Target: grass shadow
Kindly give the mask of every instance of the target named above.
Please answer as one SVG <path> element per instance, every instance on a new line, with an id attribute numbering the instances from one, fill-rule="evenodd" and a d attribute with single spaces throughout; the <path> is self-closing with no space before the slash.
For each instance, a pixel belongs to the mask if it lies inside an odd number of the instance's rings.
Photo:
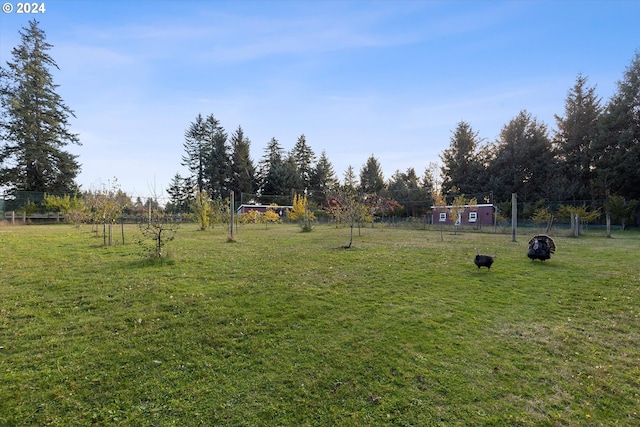
<path id="1" fill-rule="evenodd" d="M 176 261 L 172 258 L 162 257 L 145 257 L 138 260 L 132 261 L 125 264 L 127 268 L 132 269 L 136 269 L 156 267 L 168 267 L 176 265 Z"/>

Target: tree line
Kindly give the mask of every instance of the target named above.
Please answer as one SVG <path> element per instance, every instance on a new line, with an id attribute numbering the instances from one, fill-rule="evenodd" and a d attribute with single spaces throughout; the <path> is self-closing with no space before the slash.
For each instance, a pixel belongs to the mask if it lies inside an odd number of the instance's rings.
<path id="1" fill-rule="evenodd" d="M 458 122 L 446 149 L 440 155 L 441 164 L 430 163 L 420 176 L 412 166 L 385 179 L 379 160 L 372 154 L 357 173 L 350 165 L 339 180 L 325 150 L 318 157 L 302 133 L 288 152 L 275 137 L 270 140 L 257 164 L 250 155 L 251 142 L 240 125 L 229 134 L 213 114 L 198 114 L 185 130 L 181 163 L 188 172 L 187 176 L 175 175 L 168 186 L 169 202 L 165 208 L 176 213 L 192 211 L 197 194 L 205 194 L 212 200 L 225 199 L 233 190 L 244 203 L 267 203 L 290 204 L 295 194 L 304 194 L 312 207 L 326 207 L 338 191 L 368 195 L 368 200 L 382 200 L 396 215 L 419 216 L 429 211 L 435 200 L 450 202 L 461 195 L 496 204 L 509 202 L 513 193 L 517 193 L 519 201 L 540 205 L 552 201 L 564 201 L 575 204 L 616 198 L 629 209 L 640 196 L 640 53 L 636 53 L 617 85 L 616 93 L 604 103 L 586 77 L 580 74 L 566 95 L 564 114 L 555 116 L 556 128 L 552 131 L 527 110 L 521 111 L 503 127 L 495 141 L 486 142 L 467 120 Z M 22 42 L 12 50 L 12 60 L 0 69 L 0 185 L 11 194 L 26 192 L 79 194 L 80 189 L 75 180 L 80 169 L 77 157 L 64 150 L 68 144 L 81 144 L 78 135 L 70 131 L 68 119 L 75 114 L 57 93 L 51 70 L 59 68 L 48 52 L 52 47 L 34 19 L 20 33 Z"/>
<path id="2" fill-rule="evenodd" d="M 605 199 L 612 195 L 618 195 L 630 200 L 638 200 L 640 196 L 640 52 L 636 54 L 617 86 L 617 93 L 604 105 L 584 75 L 578 75 L 574 85 L 568 92 L 563 116 L 555 115 L 556 129 L 550 134 L 546 125 L 524 110 L 502 127 L 497 140 L 482 145 L 480 136 L 467 121 L 459 122 L 453 134 L 450 147 L 442 153 L 442 189 L 445 194 L 458 192 L 474 194 L 492 190 L 497 201 L 507 201 L 512 193 L 517 193 L 519 198 L 531 202 L 542 200 L 565 201 L 588 201 Z"/>

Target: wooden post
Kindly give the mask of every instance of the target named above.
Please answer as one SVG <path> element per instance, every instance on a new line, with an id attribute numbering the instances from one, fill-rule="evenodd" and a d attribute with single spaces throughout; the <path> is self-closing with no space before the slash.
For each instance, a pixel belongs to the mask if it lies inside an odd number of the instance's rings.
<path id="1" fill-rule="evenodd" d="M 235 192 L 231 191 L 230 198 L 230 223 L 229 240 L 233 241 L 234 239 L 234 219 L 235 221 L 234 214 L 235 205 L 234 198 L 234 193 Z"/>
<path id="2" fill-rule="evenodd" d="M 611 238 L 611 218 L 610 213 L 608 210 L 606 213 L 606 237 Z"/>
<path id="3" fill-rule="evenodd" d="M 579 216 L 576 212 L 574 219 L 574 225 L 573 229 L 574 231 L 574 237 L 579 237 Z"/>
<path id="4" fill-rule="evenodd" d="M 516 242 L 517 228 L 517 193 L 512 193 L 512 242 Z"/>

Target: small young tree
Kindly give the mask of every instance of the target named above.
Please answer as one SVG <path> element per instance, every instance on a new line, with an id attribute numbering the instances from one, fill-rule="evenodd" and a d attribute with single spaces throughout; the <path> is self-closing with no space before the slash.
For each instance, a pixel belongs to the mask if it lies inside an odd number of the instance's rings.
<path id="1" fill-rule="evenodd" d="M 45 194 L 44 199 L 44 205 L 46 209 L 55 212 L 60 212 L 65 215 L 65 220 L 73 224 L 78 228 L 82 222 L 86 217 L 86 207 L 83 199 L 76 194 L 72 197 L 68 194 L 61 196 L 57 196 Z"/>
<path id="2" fill-rule="evenodd" d="M 262 223 L 262 218 L 264 215 L 263 213 L 256 210 L 250 210 L 250 211 L 243 213 L 239 216 L 239 219 L 242 224 L 247 224 L 252 223 L 257 224 Z"/>
<path id="3" fill-rule="evenodd" d="M 346 249 L 351 248 L 353 239 L 353 229 L 356 224 L 360 224 L 366 220 L 372 220 L 371 208 L 365 202 L 362 197 L 358 197 L 354 192 L 348 191 L 337 191 L 328 198 L 326 210 L 334 219 L 337 223 L 344 223 L 348 225 L 350 229 L 349 245 L 342 246 Z"/>
<path id="4" fill-rule="evenodd" d="M 306 196 L 295 193 L 293 200 L 293 209 L 287 211 L 288 218 L 294 221 L 298 221 L 302 231 L 304 232 L 308 232 L 312 231 L 313 225 L 312 223 L 315 218 L 314 214 L 308 209 L 308 201 Z"/>
<path id="5" fill-rule="evenodd" d="M 597 219 L 600 215 L 600 209 L 589 211 L 585 205 L 579 206 L 561 205 L 558 211 L 558 217 L 563 218 L 570 218 L 571 229 L 575 234 L 577 238 L 580 232 L 579 227 L 576 229 L 575 219 L 577 215 L 578 220 L 585 224 L 592 222 Z"/>
<path id="6" fill-rule="evenodd" d="M 546 232 L 548 233 L 551 225 L 552 219 L 552 215 L 549 210 L 548 206 L 543 206 L 536 209 L 533 214 L 531 218 L 534 224 L 540 224 L 541 226 L 546 223 Z"/>
<path id="7" fill-rule="evenodd" d="M 373 217 L 379 217 L 384 221 L 385 216 L 391 216 L 395 212 L 403 208 L 395 199 L 375 194 L 370 194 L 364 197 L 365 202 L 370 209 L 371 218 L 370 220 L 373 227 Z"/>
<path id="8" fill-rule="evenodd" d="M 627 224 L 633 221 L 633 214 L 636 210 L 638 201 L 634 200 L 627 200 L 623 197 L 618 195 L 609 195 L 607 199 L 605 208 L 617 223 L 621 225 L 621 229 L 625 230 Z"/>
<path id="9" fill-rule="evenodd" d="M 209 226 L 211 221 L 211 217 L 213 210 L 210 199 L 206 191 L 202 190 L 203 191 L 197 191 L 195 199 L 193 203 L 193 209 L 195 212 L 200 228 L 203 232 Z"/>
<path id="10" fill-rule="evenodd" d="M 37 204 L 31 200 L 28 200 L 20 207 L 19 212 L 23 213 L 25 222 L 30 221 L 26 218 L 38 211 L 38 204 Z"/>
<path id="11" fill-rule="evenodd" d="M 265 230 L 268 223 L 276 223 L 280 221 L 280 216 L 275 210 L 277 206 L 276 204 L 271 204 L 267 209 L 263 215 L 262 218 L 265 223 Z"/>
<path id="12" fill-rule="evenodd" d="M 138 224 L 141 231 L 144 237 L 153 241 L 153 246 L 146 251 L 147 256 L 151 258 L 162 258 L 166 255 L 164 251 L 166 244 L 174 239 L 180 226 L 179 217 L 168 214 L 158 209 L 154 209 L 148 218 L 143 218 Z"/>
<path id="13" fill-rule="evenodd" d="M 110 186 L 105 186 L 99 191 L 89 191 L 84 194 L 84 198 L 94 224 L 96 225 L 101 223 L 103 226 L 103 240 L 105 245 L 113 245 L 112 234 L 112 225 L 121 217 L 124 210 L 131 205 L 131 201 L 128 195 L 120 189 L 116 177 L 110 182 Z M 96 227 L 95 231 L 97 235 L 98 230 Z"/>
<path id="14" fill-rule="evenodd" d="M 454 222 L 454 234 L 456 234 L 459 226 L 462 224 L 462 216 L 466 211 L 467 208 L 471 209 L 472 207 L 477 205 L 477 201 L 475 198 L 471 199 L 466 199 L 464 193 L 454 198 L 454 200 L 451 208 L 450 217 Z"/>
<path id="15" fill-rule="evenodd" d="M 442 209 L 443 211 L 446 206 L 446 200 L 441 190 L 434 188 L 433 193 L 432 191 L 432 196 L 434 203 L 434 207 L 439 208 L 438 210 Z M 440 228 L 441 240 L 444 240 L 443 229 L 443 224 L 444 223 L 440 222 Z"/>
<path id="16" fill-rule="evenodd" d="M 224 224 L 228 225 L 230 221 L 231 215 L 230 198 L 218 198 L 210 202 L 211 207 L 210 224 L 212 228 L 216 224 Z"/>

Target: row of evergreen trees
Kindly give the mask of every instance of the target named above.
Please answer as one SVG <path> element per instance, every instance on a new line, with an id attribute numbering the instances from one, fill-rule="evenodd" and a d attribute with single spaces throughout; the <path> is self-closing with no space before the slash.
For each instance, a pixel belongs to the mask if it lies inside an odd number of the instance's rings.
<path id="1" fill-rule="evenodd" d="M 372 154 L 361 169 L 358 179 L 352 166 L 346 170 L 341 184 L 324 150 L 318 158 L 307 142 L 305 135 L 301 135 L 288 153 L 275 137 L 270 140 L 257 167 L 250 156 L 250 142 L 240 125 L 229 138 L 218 120 L 212 114 L 205 117 L 198 115 L 185 132 L 184 153 L 182 163 L 191 174 L 186 177 L 176 174 L 169 185 L 170 209 L 179 212 L 188 212 L 197 192 L 205 192 L 214 199 L 228 197 L 232 190 L 241 196 L 240 201 L 255 203 L 267 203 L 290 204 L 294 194 L 305 194 L 312 205 L 322 206 L 330 195 L 337 190 L 346 189 L 363 193 L 381 195 L 398 201 L 407 209 L 409 215 L 418 215 L 430 208 L 433 187 L 432 171 L 426 171 L 421 180 L 412 167 L 406 173 L 396 172 L 389 181 L 385 182 L 379 161 Z"/>
<path id="2" fill-rule="evenodd" d="M 218 120 L 212 114 L 205 117 L 198 115 L 185 132 L 184 153 L 181 164 L 189 170 L 190 175 L 185 178 L 176 173 L 167 191 L 171 198 L 170 204 L 174 210 L 187 211 L 197 192 L 205 192 L 213 199 L 228 197 L 231 191 L 241 194 L 254 195 L 287 196 L 289 205 L 294 192 L 307 193 L 309 197 L 321 203 L 327 189 L 337 185 L 337 180 L 332 166 L 324 151 L 316 162 L 316 155 L 306 141 L 305 135 L 301 135 L 291 151 L 287 154 L 277 139 L 272 138 L 266 149 L 265 156 L 256 167 L 250 155 L 250 141 L 245 135 L 241 125 L 234 131 L 230 139 Z"/>
<path id="3" fill-rule="evenodd" d="M 459 121 L 450 141 L 450 146 L 441 153 L 442 166 L 438 172 L 431 164 L 420 179 L 412 167 L 405 172 L 398 171 L 387 181 L 383 178 L 379 161 L 372 155 L 362 167 L 358 182 L 352 165 L 346 170 L 341 185 L 324 150 L 317 160 L 304 135 L 300 136 L 291 151 L 285 152 L 277 139 L 271 139 L 257 168 L 249 156 L 250 143 L 239 126 L 228 142 L 224 130 L 213 116 L 197 117 L 186 132 L 184 164 L 192 174 L 188 177 L 175 176 L 169 190 L 173 206 L 185 208 L 195 189 L 204 190 L 214 197 L 224 197 L 232 191 L 249 194 L 292 196 L 293 192 L 306 192 L 311 202 L 321 205 L 329 192 L 341 186 L 394 199 L 404 206 L 408 215 L 420 214 L 429 208 L 438 175 L 442 177 L 441 192 L 448 200 L 460 194 L 495 203 L 510 201 L 512 193 L 518 193 L 520 201 L 533 203 L 541 200 L 579 203 L 605 199 L 613 194 L 629 200 L 640 199 L 640 53 L 637 53 L 619 82 L 614 96 L 604 105 L 584 75 L 578 75 L 575 84 L 567 93 L 564 116 L 555 115 L 556 128 L 551 135 L 546 125 L 524 110 L 505 125 L 495 141 L 482 144 L 483 140 L 467 121 Z"/>
<path id="4" fill-rule="evenodd" d="M 289 152 L 285 151 L 277 139 L 272 138 L 256 166 L 250 156 L 250 142 L 240 126 L 229 136 L 219 121 L 212 115 L 198 115 L 185 132 L 183 164 L 189 172 L 189 176 L 176 175 L 169 186 L 170 206 L 176 210 L 188 210 L 196 192 L 206 192 L 212 199 L 225 198 L 233 191 L 251 196 L 254 201 L 266 201 L 267 196 L 282 196 L 291 201 L 294 192 L 306 194 L 312 204 L 321 205 L 330 193 L 339 188 L 373 194 L 395 200 L 404 206 L 407 215 L 416 216 L 429 209 L 435 188 L 450 200 L 460 194 L 495 203 L 509 201 L 512 193 L 518 193 L 520 201 L 561 200 L 582 201 L 604 199 L 613 194 L 627 200 L 640 198 L 640 54 L 637 52 L 618 83 L 616 92 L 604 105 L 584 76 L 579 75 L 574 86 L 568 92 L 563 116 L 556 116 L 556 128 L 551 135 L 546 125 L 526 111 L 522 111 L 503 127 L 497 139 L 486 144 L 467 121 L 459 122 L 451 138 L 449 147 L 442 152 L 440 170 L 431 163 L 420 178 L 413 168 L 396 172 L 386 181 L 379 162 L 372 154 L 361 168 L 358 178 L 353 167 L 349 166 L 340 182 L 325 151 L 318 158 L 302 134 Z M 57 93 L 50 69 L 58 67 L 48 52 L 52 47 L 34 19 L 20 32 L 21 42 L 12 52 L 12 61 L 0 69 L 0 185 L 11 192 L 72 193 L 80 190 L 75 180 L 80 168 L 77 157 L 64 150 L 67 144 L 80 144 L 78 135 L 70 132 L 68 120 L 74 113 Z"/>
<path id="5" fill-rule="evenodd" d="M 618 84 L 616 94 L 603 106 L 600 98 L 595 95 L 595 87 L 589 87 L 586 77 L 579 75 L 566 97 L 564 116 L 555 115 L 556 129 L 550 137 L 546 126 L 526 111 L 522 111 L 503 127 L 496 141 L 480 145 L 481 139 L 468 122 L 459 122 L 453 134 L 449 148 L 442 153 L 442 189 L 445 194 L 455 192 L 474 194 L 492 190 L 497 201 L 509 200 L 511 193 L 516 193 L 522 201 L 550 200 L 559 201 L 590 201 L 604 199 L 613 194 L 629 199 L 640 199 L 640 52 L 635 57 Z"/>

